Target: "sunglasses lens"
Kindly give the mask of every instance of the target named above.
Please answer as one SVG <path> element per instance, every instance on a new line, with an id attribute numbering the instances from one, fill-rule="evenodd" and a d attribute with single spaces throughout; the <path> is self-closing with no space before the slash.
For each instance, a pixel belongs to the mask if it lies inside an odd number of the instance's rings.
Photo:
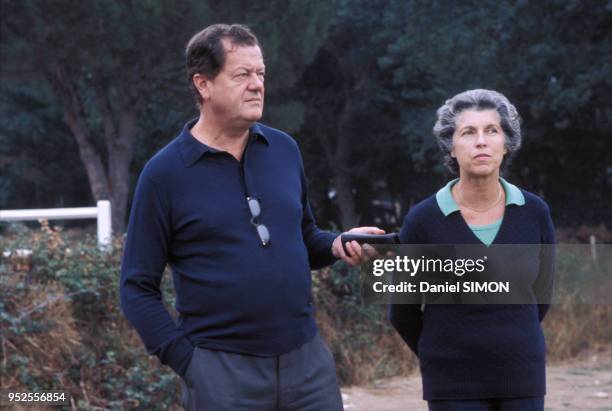
<path id="1" fill-rule="evenodd" d="M 247 197 L 247 201 L 250 212 L 252 217 L 251 222 L 255 227 L 257 231 L 259 237 L 262 243 L 265 247 L 270 241 L 270 235 L 269 231 L 265 225 L 258 223 L 257 219 L 261 213 L 261 209 L 260 204 L 258 200 L 254 198 Z"/>
<path id="2" fill-rule="evenodd" d="M 260 238 L 263 244 L 266 245 L 270 240 L 270 234 L 266 226 L 262 225 L 257 225 L 256 227 Z"/>
<path id="3" fill-rule="evenodd" d="M 260 215 L 261 211 L 260 205 L 258 200 L 256 199 L 248 199 L 248 204 L 251 214 L 253 218 L 257 218 Z"/>

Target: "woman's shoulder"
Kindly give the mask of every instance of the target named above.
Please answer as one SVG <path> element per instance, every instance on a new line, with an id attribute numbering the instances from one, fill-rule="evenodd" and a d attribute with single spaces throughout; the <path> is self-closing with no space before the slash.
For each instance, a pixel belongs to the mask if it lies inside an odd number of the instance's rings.
<path id="1" fill-rule="evenodd" d="M 427 226 L 428 222 L 435 218 L 436 214 L 441 215 L 436 199 L 435 195 L 432 195 L 410 207 L 404 218 L 400 233 L 400 240 L 404 243 L 418 243 L 419 239 L 420 227 Z"/>
<path id="2" fill-rule="evenodd" d="M 525 200 L 525 204 L 528 208 L 528 209 L 536 211 L 540 213 L 549 214 L 550 210 L 549 206 L 546 201 L 539 196 L 533 193 L 519 187 L 520 192 L 522 193 Z"/>
<path id="3" fill-rule="evenodd" d="M 421 218 L 435 215 L 435 213 L 439 212 L 439 207 L 436 198 L 435 194 L 424 199 L 410 207 L 406 215 L 406 218 Z"/>

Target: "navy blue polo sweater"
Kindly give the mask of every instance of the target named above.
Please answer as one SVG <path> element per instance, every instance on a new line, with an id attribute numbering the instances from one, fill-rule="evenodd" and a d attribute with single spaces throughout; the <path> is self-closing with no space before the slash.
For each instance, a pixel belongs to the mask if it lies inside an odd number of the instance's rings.
<path id="1" fill-rule="evenodd" d="M 228 153 L 203 145 L 190 134 L 195 119 L 186 124 L 181 133 L 146 164 L 139 178 L 134 196 L 123 256 L 120 291 L 122 309 L 141 337 L 149 353 L 156 355 L 180 375 L 184 375 L 195 346 L 222 351 L 259 356 L 273 356 L 288 352 L 308 341 L 316 333 L 311 294 L 311 268 L 318 268 L 335 262 L 331 249 L 335 235 L 318 229 L 308 203 L 306 183 L 301 155 L 295 141 L 285 133 L 258 123 L 251 127 L 247 144 L 241 163 Z M 177 322 L 172 319 L 162 302 L 160 282 L 167 263 L 171 268 L 176 295 Z M 258 219 L 270 231 L 270 243 L 263 247 L 252 220 L 246 199 L 250 195 L 261 203 L 261 214 Z"/>
<path id="2" fill-rule="evenodd" d="M 508 270 L 504 277 L 512 274 L 512 270 L 522 269 L 521 275 L 533 279 L 534 304 L 496 305 L 426 305 L 423 310 L 420 305 L 391 305 L 390 320 L 403 339 L 418 356 L 423 380 L 423 396 L 425 400 L 532 397 L 545 396 L 545 342 L 540 323 L 548 308 L 548 304 L 536 304 L 537 301 L 549 301 L 552 290 L 554 273 L 554 249 L 544 246 L 540 253 L 526 253 L 523 261 L 512 260 L 500 264 Z M 405 244 L 482 244 L 469 227 L 458 211 L 445 216 L 438 206 L 435 196 L 431 196 L 413 207 L 405 218 L 400 234 L 401 242 Z M 521 206 L 514 204 L 507 205 L 502 224 L 492 244 L 554 244 L 554 230 L 548 207 L 544 201 L 529 192 L 522 190 L 526 203 Z"/>

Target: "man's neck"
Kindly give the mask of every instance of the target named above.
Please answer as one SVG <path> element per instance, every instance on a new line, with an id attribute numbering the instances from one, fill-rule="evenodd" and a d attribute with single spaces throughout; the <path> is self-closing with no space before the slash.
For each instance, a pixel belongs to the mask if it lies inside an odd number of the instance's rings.
<path id="1" fill-rule="evenodd" d="M 205 116 L 202 112 L 199 118 L 195 125 L 190 129 L 191 133 L 197 140 L 210 147 L 218 150 L 228 152 L 240 162 L 246 146 L 249 134 L 249 127 L 243 127 L 231 128 L 226 125 L 220 124 L 212 120 L 213 116 Z"/>

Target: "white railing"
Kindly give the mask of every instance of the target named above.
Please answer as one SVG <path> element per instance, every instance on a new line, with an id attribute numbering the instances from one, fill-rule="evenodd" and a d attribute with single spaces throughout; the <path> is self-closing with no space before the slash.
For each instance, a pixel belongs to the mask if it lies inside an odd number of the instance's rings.
<path id="1" fill-rule="evenodd" d="M 58 219 L 64 220 L 69 219 L 78 219 L 97 218 L 97 236 L 99 245 L 109 245 L 112 239 L 111 230 L 112 230 L 111 221 L 111 205 L 109 200 L 102 200 L 97 202 L 97 207 L 62 208 L 48 209 L 33 209 L 11 210 L 0 210 L 0 221 L 29 221 L 43 219 L 49 220 Z"/>

